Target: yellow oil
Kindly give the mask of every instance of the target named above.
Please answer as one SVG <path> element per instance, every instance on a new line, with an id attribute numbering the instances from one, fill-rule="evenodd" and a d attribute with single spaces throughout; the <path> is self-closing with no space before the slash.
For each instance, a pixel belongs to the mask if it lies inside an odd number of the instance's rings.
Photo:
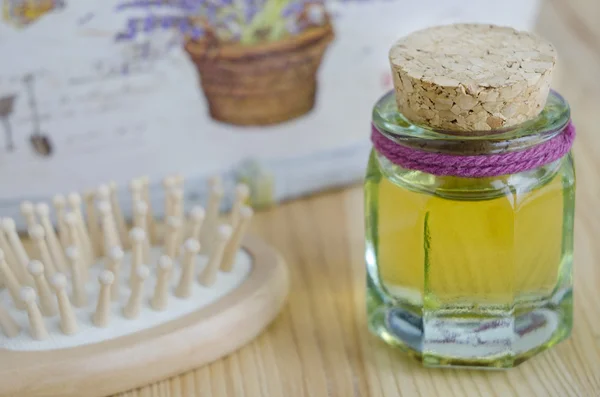
<path id="1" fill-rule="evenodd" d="M 573 322 L 572 262 L 573 258 L 573 223 L 575 208 L 575 171 L 571 154 L 532 170 L 496 177 L 478 178 L 442 177 L 396 166 L 373 148 L 369 162 L 365 182 L 365 216 L 367 283 L 366 304 L 369 330 L 389 345 L 398 347 L 427 366 L 462 366 L 484 368 L 506 368 L 514 366 L 566 339 L 570 334 Z M 398 112 L 393 90 L 378 101 L 373 110 L 373 123 L 390 137 L 400 143 L 458 155 L 470 154 L 472 150 L 517 150 L 539 144 L 565 125 L 569 117 L 568 105 L 556 94 L 551 94 L 544 110 L 536 121 L 490 137 L 484 136 L 460 140 L 449 134 L 416 126 Z"/>
<path id="2" fill-rule="evenodd" d="M 413 297 L 415 301 L 429 297 L 441 304 L 458 302 L 482 304 L 509 304 L 527 297 L 548 296 L 557 284 L 562 260 L 564 190 L 563 177 L 560 171 L 541 186 L 528 191 L 516 189 L 494 198 L 454 200 L 400 186 L 383 176 L 369 188 L 375 189 L 377 222 L 377 265 L 381 284 L 392 294 Z M 460 178 L 445 178 L 445 184 L 460 183 Z"/>

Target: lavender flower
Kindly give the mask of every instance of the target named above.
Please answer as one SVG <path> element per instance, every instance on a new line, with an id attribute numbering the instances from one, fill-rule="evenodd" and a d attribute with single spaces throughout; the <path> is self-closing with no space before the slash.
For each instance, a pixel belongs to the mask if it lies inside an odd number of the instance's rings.
<path id="1" fill-rule="evenodd" d="M 232 0 L 205 0 L 207 5 L 207 6 L 212 7 L 220 8 L 232 4 Z"/>
<path id="2" fill-rule="evenodd" d="M 144 28 L 144 32 L 151 32 L 153 29 L 155 25 L 158 21 L 154 15 L 148 15 L 144 20 L 143 24 Z"/>
<path id="3" fill-rule="evenodd" d="M 168 29 L 174 26 L 176 21 L 174 17 L 172 16 L 166 16 L 161 18 L 161 27 L 164 29 Z"/>
<path id="4" fill-rule="evenodd" d="M 191 31 L 191 35 L 193 39 L 197 39 L 201 38 L 204 34 L 204 30 L 200 27 L 193 27 Z"/>
<path id="5" fill-rule="evenodd" d="M 185 11 L 186 13 L 191 14 L 197 14 L 201 9 L 203 5 L 203 0 L 202 1 L 198 0 L 181 0 L 179 4 L 179 8 Z"/>
<path id="6" fill-rule="evenodd" d="M 254 17 L 258 11 L 258 7 L 257 7 L 253 5 L 249 5 L 245 10 L 244 17 L 245 22 L 250 22 Z"/>
<path id="7" fill-rule="evenodd" d="M 125 2 L 118 5 L 117 5 L 116 9 L 120 11 L 128 8 L 141 7 L 149 7 L 155 5 L 161 1 L 153 0 L 133 0 L 131 1 Z"/>
<path id="8" fill-rule="evenodd" d="M 251 44 L 266 40 L 276 40 L 286 36 L 299 34 L 312 26 L 325 24 L 327 17 L 323 0 L 124 0 L 116 9 L 121 10 L 135 8 L 144 8 L 152 11 L 150 15 L 135 22 L 129 19 L 125 30 L 117 35 L 117 40 L 131 40 L 140 31 L 149 32 L 155 29 L 167 29 L 176 28 L 184 35 L 191 34 L 195 39 L 205 35 L 205 26 L 192 26 L 190 21 L 201 21 L 200 24 L 208 23 L 219 39 L 239 41 L 246 44 Z M 164 10 L 184 14 L 179 16 L 171 15 L 163 15 Z M 299 18 L 306 11 L 306 18 Z"/>
<path id="9" fill-rule="evenodd" d="M 217 7 L 211 6 L 207 6 L 204 10 L 204 15 L 211 23 L 215 23 L 217 20 Z"/>
<path id="10" fill-rule="evenodd" d="M 137 19 L 129 19 L 126 26 L 126 30 L 127 31 L 118 33 L 116 37 L 116 41 L 122 41 L 131 40 L 136 36 L 137 32 Z"/>
<path id="11" fill-rule="evenodd" d="M 179 27 L 180 33 L 185 34 L 187 34 L 189 30 L 190 32 L 191 30 L 191 26 L 187 20 L 181 20 L 179 24 Z"/>
<path id="12" fill-rule="evenodd" d="M 196 11 L 200 9 L 204 3 L 204 0 L 181 0 L 180 3 L 181 7 L 187 10 L 194 11 Z"/>
<path id="13" fill-rule="evenodd" d="M 302 12 L 304 7 L 302 3 L 296 2 L 295 2 L 288 5 L 282 10 L 281 15 L 283 18 L 287 18 L 301 13 Z"/>
<path id="14" fill-rule="evenodd" d="M 117 5 L 116 9 L 119 11 L 129 8 L 141 8 L 164 7 L 186 9 L 197 9 L 198 7 L 204 0 L 183 0 L 175 1 L 173 0 L 169 1 L 159 0 L 131 0 Z"/>

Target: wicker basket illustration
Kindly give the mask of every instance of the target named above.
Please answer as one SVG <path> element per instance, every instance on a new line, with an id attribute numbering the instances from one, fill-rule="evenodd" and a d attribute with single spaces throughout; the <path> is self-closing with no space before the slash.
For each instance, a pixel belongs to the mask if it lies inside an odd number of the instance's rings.
<path id="1" fill-rule="evenodd" d="M 200 76 L 201 86 L 208 101 L 210 114 L 213 119 L 231 124 L 242 125 L 266 125 L 280 123 L 308 113 L 314 106 L 317 89 L 317 73 L 327 47 L 334 37 L 333 27 L 329 23 L 323 26 L 311 28 L 300 34 L 279 41 L 250 46 L 245 46 L 235 43 L 220 45 L 210 45 L 207 41 L 188 39 L 185 44 L 185 49 L 196 66 Z"/>

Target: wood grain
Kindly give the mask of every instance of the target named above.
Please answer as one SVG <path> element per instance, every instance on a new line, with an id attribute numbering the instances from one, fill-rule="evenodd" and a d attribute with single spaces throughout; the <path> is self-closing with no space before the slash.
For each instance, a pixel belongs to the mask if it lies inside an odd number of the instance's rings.
<path id="1" fill-rule="evenodd" d="M 347 190 L 332 192 L 284 204 L 256 215 L 252 231 L 260 235 L 284 254 L 290 270 L 291 290 L 285 309 L 268 329 L 252 342 L 226 358 L 178 377 L 119 396 L 182 397 L 326 396 L 354 397 L 437 396 L 486 396 L 595 397 L 600 395 L 600 298 L 600 270 L 597 265 L 600 254 L 600 248 L 593 244 L 594 235 L 600 231 L 600 214 L 592 208 L 596 202 L 580 200 L 578 208 L 575 301 L 575 323 L 573 336 L 567 341 L 512 370 L 501 372 L 459 370 L 425 369 L 399 352 L 389 348 L 367 332 L 364 300 L 365 292 L 365 271 L 363 258 L 362 191 L 359 186 Z M 600 189 L 597 177 L 580 184 L 580 198 Z M 577 148 L 580 168 L 594 167 Z"/>
<path id="2" fill-rule="evenodd" d="M 575 150 L 578 183 L 575 258 L 575 312 L 574 329 L 570 339 L 514 369 L 504 372 L 426 369 L 397 351 L 389 348 L 368 333 L 366 325 L 362 191 L 360 186 L 294 201 L 256 214 L 252 230 L 282 252 L 291 271 L 291 292 L 286 308 L 268 330 L 251 343 L 226 358 L 178 377 L 120 396 L 179 397 L 329 396 L 354 397 L 431 396 L 483 396 L 598 397 L 600 393 L 600 247 L 595 236 L 600 235 L 600 177 L 600 127 L 597 120 L 600 115 L 600 31 L 598 2 L 594 0 L 549 0 L 542 6 L 538 31 L 554 42 L 561 58 L 554 85 L 571 104 L 578 132 Z"/>

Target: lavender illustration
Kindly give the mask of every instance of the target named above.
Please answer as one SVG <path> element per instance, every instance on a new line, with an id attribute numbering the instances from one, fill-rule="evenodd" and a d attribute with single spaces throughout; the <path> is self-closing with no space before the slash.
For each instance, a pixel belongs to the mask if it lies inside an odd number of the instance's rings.
<path id="1" fill-rule="evenodd" d="M 117 34 L 117 40 L 132 40 L 139 35 L 153 31 L 177 29 L 181 34 L 196 39 L 203 38 L 216 40 L 220 42 L 235 42 L 245 45 L 250 45 L 281 40 L 287 37 L 297 35 L 314 26 L 321 26 L 327 23 L 327 16 L 323 0 L 131 0 L 119 4 L 116 9 L 121 13 L 131 9 L 145 9 L 149 14 L 145 17 L 136 17 L 128 19 L 125 29 Z"/>
<path id="2" fill-rule="evenodd" d="M 177 31 L 175 35 L 197 70 L 202 89 L 208 101 L 210 116 L 217 121 L 238 125 L 264 125 L 281 123 L 306 114 L 314 108 L 317 89 L 317 73 L 326 49 L 335 36 L 331 19 L 322 0 L 128 0 L 117 6 L 117 12 L 127 12 L 132 9 L 138 10 L 135 17 L 127 19 L 126 26 L 116 36 L 117 41 L 142 41 L 155 31 Z M 146 10 L 146 15 L 139 16 L 139 8 Z"/>

